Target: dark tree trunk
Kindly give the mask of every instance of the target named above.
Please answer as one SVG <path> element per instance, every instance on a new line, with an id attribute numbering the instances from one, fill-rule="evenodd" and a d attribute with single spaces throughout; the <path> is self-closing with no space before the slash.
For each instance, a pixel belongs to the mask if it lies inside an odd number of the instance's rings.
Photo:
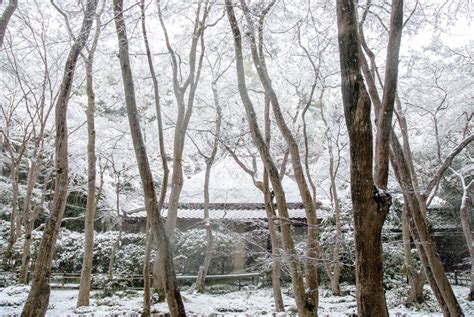
<path id="1" fill-rule="evenodd" d="M 388 176 L 388 153 L 395 94 L 397 84 L 398 62 L 398 57 L 403 19 L 403 1 L 396 0 L 392 1 L 392 8 L 386 64 L 386 73 L 382 109 L 377 118 L 377 130 L 375 154 L 375 173 L 373 165 L 373 143 L 371 119 L 371 102 L 360 71 L 360 44 L 357 19 L 357 11 L 353 0 L 337 0 L 338 35 L 341 71 L 341 81 L 344 109 L 350 142 L 351 172 L 351 193 L 353 206 L 355 234 L 356 272 L 357 299 L 358 313 L 363 316 L 387 316 L 388 312 L 385 299 L 383 284 L 383 264 L 381 230 L 391 204 L 391 197 L 386 191 Z"/>

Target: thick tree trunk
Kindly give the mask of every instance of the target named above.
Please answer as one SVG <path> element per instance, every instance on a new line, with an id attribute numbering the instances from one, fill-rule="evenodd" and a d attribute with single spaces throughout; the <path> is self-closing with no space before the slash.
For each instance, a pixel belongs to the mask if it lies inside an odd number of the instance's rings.
<path id="1" fill-rule="evenodd" d="M 276 198 L 281 226 L 282 238 L 292 279 L 293 290 L 296 304 L 299 316 L 309 316 L 312 310 L 307 303 L 300 263 L 294 245 L 292 237 L 285 195 L 277 169 L 270 154 L 269 150 L 265 143 L 257 123 L 254 109 L 246 87 L 242 51 L 242 42 L 240 32 L 234 11 L 233 5 L 231 0 L 226 0 L 226 10 L 232 32 L 233 32 L 238 84 L 239 92 L 246 111 L 247 119 L 253 140 L 260 154 L 261 158 L 268 173 Z"/>
<path id="2" fill-rule="evenodd" d="M 4 37 L 8 23 L 11 17 L 16 9 L 18 4 L 18 0 L 10 0 L 8 5 L 0 18 L 0 49 L 3 47 Z"/>
<path id="3" fill-rule="evenodd" d="M 131 68 L 129 57 L 128 42 L 123 14 L 123 0 L 114 0 L 114 17 L 119 45 L 119 56 L 125 95 L 125 99 L 134 148 L 143 188 L 147 218 L 150 222 L 154 237 L 158 245 L 158 249 L 162 256 L 162 261 L 160 261 L 160 268 L 163 273 L 163 277 L 166 291 L 169 310 L 172 316 L 186 316 L 185 310 L 177 284 L 176 277 L 174 269 L 173 256 L 171 247 L 160 212 L 156 195 L 153 178 L 150 168 L 145 145 L 141 134 L 140 123 L 136 104 L 134 83 Z"/>
<path id="4" fill-rule="evenodd" d="M 77 59 L 89 36 L 98 0 L 88 0 L 86 6 L 84 18 L 79 35 L 76 39 L 70 51 L 66 62 L 63 79 L 61 85 L 56 105 L 56 115 L 55 119 L 56 129 L 56 151 L 55 156 L 56 162 L 56 172 L 53 201 L 51 209 L 51 213 L 45 225 L 33 276 L 33 281 L 32 286 L 21 315 L 23 317 L 29 316 L 33 317 L 44 316 L 48 307 L 50 290 L 49 283 L 49 279 L 51 271 L 51 264 L 54 252 L 56 242 L 64 212 L 68 193 L 68 152 L 67 143 L 68 139 L 67 124 L 67 107 L 70 95 Z"/>
<path id="5" fill-rule="evenodd" d="M 387 51 L 385 84 L 381 109 L 378 114 L 377 121 L 377 130 L 375 154 L 375 174 L 373 166 L 373 142 L 371 120 L 371 102 L 360 71 L 361 63 L 359 54 L 361 51 L 358 31 L 357 12 L 354 1 L 350 0 L 337 0 L 337 11 L 338 33 L 341 73 L 342 92 L 345 116 L 350 140 L 351 172 L 351 191 L 354 217 L 355 237 L 357 299 L 358 313 L 363 316 L 388 316 L 388 311 L 385 299 L 383 284 L 383 264 L 381 230 L 391 204 L 391 197 L 385 190 L 388 178 L 388 153 L 391 130 L 391 121 L 397 84 L 398 58 L 403 20 L 403 1 L 392 0 L 392 7 L 389 38 Z"/>

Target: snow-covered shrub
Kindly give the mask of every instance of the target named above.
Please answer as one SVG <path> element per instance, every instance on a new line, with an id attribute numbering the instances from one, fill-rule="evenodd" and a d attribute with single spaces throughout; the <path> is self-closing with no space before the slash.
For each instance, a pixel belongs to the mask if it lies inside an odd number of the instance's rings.
<path id="1" fill-rule="evenodd" d="M 63 272 L 80 272 L 82 267 L 83 254 L 84 250 L 84 234 L 62 228 L 57 244 L 57 249 L 54 264 L 54 269 Z M 145 234 L 138 234 L 122 233 L 122 243 L 116 251 L 115 264 L 115 268 L 114 272 L 118 274 L 141 274 L 142 270 L 145 251 Z M 102 233 L 95 233 L 94 242 L 93 273 L 107 273 L 112 250 L 118 236 L 118 232 L 113 231 Z"/>
<path id="2" fill-rule="evenodd" d="M 174 255 L 177 260 L 176 267 L 176 272 L 191 273 L 197 273 L 200 265 L 202 265 L 204 259 L 206 247 L 206 233 L 205 229 L 192 229 L 187 231 L 177 233 L 174 251 Z M 228 232 L 224 233 L 217 231 L 213 231 L 213 254 L 208 274 L 220 274 L 232 272 L 232 256 L 234 253 L 236 239 L 238 239 L 237 235 Z"/>
<path id="3" fill-rule="evenodd" d="M 63 228 L 60 233 L 57 244 L 56 250 L 56 254 L 54 262 L 53 267 L 54 268 L 61 272 L 81 272 L 83 254 L 84 248 L 84 234 L 77 232 L 68 230 Z"/>

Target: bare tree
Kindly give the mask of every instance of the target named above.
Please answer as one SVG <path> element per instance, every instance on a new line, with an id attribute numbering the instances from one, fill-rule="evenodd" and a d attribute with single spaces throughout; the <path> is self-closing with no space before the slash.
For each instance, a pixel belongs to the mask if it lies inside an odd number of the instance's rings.
<path id="1" fill-rule="evenodd" d="M 184 80 L 181 75 L 181 61 L 180 57 L 171 45 L 170 39 L 168 33 L 163 17 L 160 0 L 157 0 L 159 20 L 164 33 L 166 46 L 171 59 L 173 90 L 176 99 L 178 112 L 177 114 L 173 145 L 173 163 L 171 181 L 171 189 L 168 204 L 168 212 L 166 222 L 166 231 L 172 242 L 177 219 L 177 210 L 183 184 L 183 169 L 182 165 L 183 155 L 186 133 L 192 113 L 194 104 L 196 91 L 200 78 L 205 48 L 204 43 L 204 32 L 206 28 L 206 23 L 211 7 L 209 0 L 203 1 L 198 1 L 194 23 L 188 63 L 189 67 L 188 74 Z M 158 268 L 159 256 L 155 260 L 153 273 L 154 283 L 159 293 L 162 293 L 162 285 L 159 285 L 162 279 Z M 200 51 L 198 56 L 198 45 L 200 42 Z"/>
<path id="2" fill-rule="evenodd" d="M 0 49 L 2 48 L 5 34 L 7 27 L 9 21 L 11 17 L 16 9 L 18 4 L 18 0 L 10 0 L 8 5 L 0 18 Z"/>
<path id="3" fill-rule="evenodd" d="M 160 269 L 163 273 L 163 280 L 166 293 L 169 310 L 172 316 L 186 316 L 185 310 L 177 284 L 170 241 L 165 230 L 163 219 L 160 214 L 152 175 L 149 164 L 145 145 L 142 137 L 138 112 L 136 104 L 134 83 L 132 73 L 129 57 L 128 42 L 123 14 L 123 0 L 114 0 L 114 16 L 119 46 L 119 56 L 125 95 L 125 99 L 132 138 L 144 193 L 145 207 L 147 214 L 147 218 L 150 222 L 154 237 L 158 245 L 158 249 L 161 254 Z"/>
<path id="4" fill-rule="evenodd" d="M 309 303 L 305 294 L 304 283 L 299 260 L 295 250 L 291 230 L 285 195 L 278 171 L 270 154 L 269 149 L 261 133 L 257 122 L 254 108 L 246 87 L 242 48 L 242 40 L 240 31 L 234 11 L 234 6 L 231 0 L 226 0 L 226 10 L 231 30 L 232 30 L 234 41 L 236 65 L 239 93 L 245 109 L 247 118 L 253 141 L 257 147 L 275 193 L 281 226 L 283 245 L 288 258 L 288 262 L 292 279 L 293 290 L 299 316 L 309 316 L 314 309 L 313 303 Z"/>
<path id="5" fill-rule="evenodd" d="M 65 208 L 68 191 L 68 150 L 67 143 L 68 139 L 67 122 L 66 118 L 67 112 L 67 108 L 74 76 L 74 72 L 78 58 L 82 49 L 85 45 L 89 36 L 97 4 L 97 0 L 88 0 L 86 6 L 84 17 L 79 35 L 76 39 L 69 53 L 64 70 L 64 74 L 56 104 L 55 122 L 56 124 L 56 150 L 55 154 L 56 174 L 54 189 L 55 189 L 52 205 L 52 209 L 44 229 L 34 272 L 32 286 L 23 310 L 21 316 L 44 316 L 48 307 L 50 290 L 49 283 L 49 278 L 51 271 L 51 264 L 55 246 Z"/>

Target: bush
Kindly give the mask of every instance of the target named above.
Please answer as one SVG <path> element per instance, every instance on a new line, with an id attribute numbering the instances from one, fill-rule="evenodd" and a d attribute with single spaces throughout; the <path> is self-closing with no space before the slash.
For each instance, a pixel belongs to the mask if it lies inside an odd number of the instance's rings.
<path id="1" fill-rule="evenodd" d="M 177 272 L 186 273 L 197 274 L 204 260 L 206 248 L 206 229 L 192 229 L 184 232 L 178 232 L 176 236 L 176 242 L 174 248 L 175 263 Z M 234 252 L 235 246 L 235 242 L 238 238 L 237 234 L 227 232 L 223 233 L 219 231 L 213 231 L 213 255 L 209 269 L 209 274 L 223 274 L 232 272 L 232 262 L 230 258 Z"/>

